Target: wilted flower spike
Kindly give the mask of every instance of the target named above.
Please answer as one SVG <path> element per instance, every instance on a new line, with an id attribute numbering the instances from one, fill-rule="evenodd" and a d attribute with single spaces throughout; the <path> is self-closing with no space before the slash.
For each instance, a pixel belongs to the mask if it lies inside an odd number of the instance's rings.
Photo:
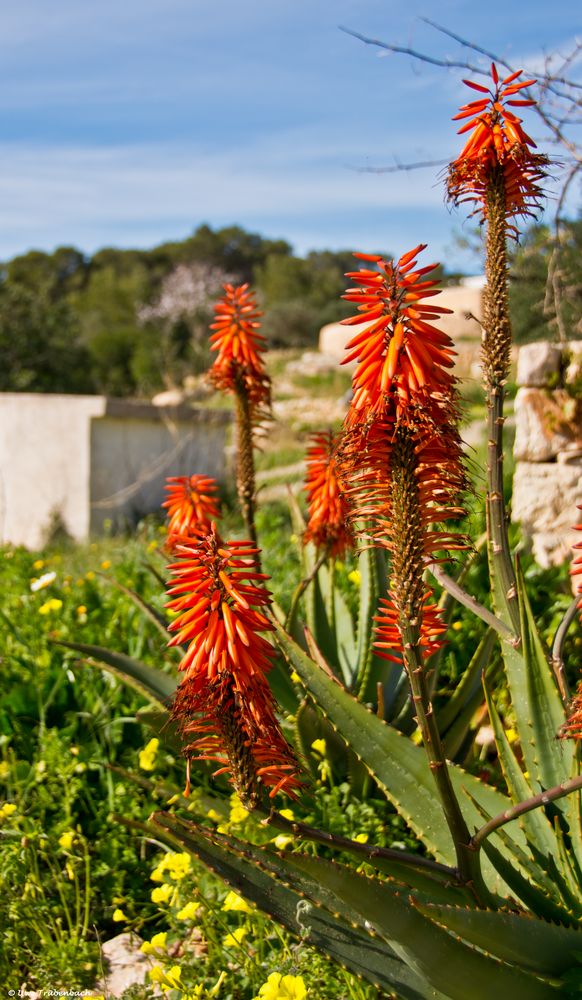
<path id="1" fill-rule="evenodd" d="M 266 675 L 271 666 L 275 649 L 260 633 L 273 629 L 263 610 L 270 605 L 270 596 L 264 585 L 265 575 L 257 571 L 257 549 L 248 541 L 222 542 L 213 524 L 209 532 L 178 544 L 176 550 L 177 562 L 171 566 L 172 578 L 168 592 L 171 599 L 168 606 L 176 615 L 169 629 L 175 634 L 169 645 L 187 645 L 179 668 L 185 675 L 178 688 L 171 713 L 190 741 L 184 750 L 188 758 L 215 760 L 220 765 L 217 773 L 228 772 L 243 805 L 252 809 L 260 799 L 259 784 L 269 787 L 271 796 L 281 790 L 292 795 L 299 784 L 297 760 L 281 733 Z"/>
<path id="2" fill-rule="evenodd" d="M 338 465 L 336 453 L 339 438 L 335 439 L 331 431 L 312 434 L 312 442 L 307 453 L 307 472 L 305 486 L 308 501 L 309 513 L 307 526 L 304 536 L 304 542 L 313 542 L 317 548 L 324 549 L 331 555 L 341 556 L 354 545 L 353 533 L 348 520 L 348 505 L 342 494 L 338 474 Z"/>
<path id="3" fill-rule="evenodd" d="M 168 495 L 162 507 L 166 508 L 169 516 L 167 545 L 171 550 L 180 537 L 188 536 L 197 530 L 208 531 L 213 520 L 220 517 L 220 507 L 217 495 L 217 484 L 213 478 L 200 475 L 168 477 L 165 489 Z"/>
<path id="4" fill-rule="evenodd" d="M 548 157 L 532 152 L 535 142 L 521 128 L 521 119 L 508 108 L 533 106 L 535 101 L 527 99 L 511 99 L 516 93 L 536 83 L 533 79 L 518 81 L 521 71 L 511 74 L 500 82 L 496 67 L 492 64 L 491 73 L 494 87 L 489 89 L 466 79 L 464 83 L 484 96 L 463 106 L 453 120 L 469 119 L 459 130 L 459 134 L 472 133 L 457 159 L 451 164 L 448 181 L 448 197 L 457 204 L 465 201 L 477 203 L 476 211 L 480 211 L 484 217 L 488 217 L 488 189 L 493 174 L 497 171 L 503 184 L 505 215 L 507 219 L 517 216 L 532 216 L 539 207 L 543 192 L 540 183 L 546 175 Z"/>
<path id="5" fill-rule="evenodd" d="M 362 269 L 347 274 L 359 287 L 349 288 L 342 298 L 357 304 L 358 314 L 343 321 L 347 325 L 369 323 L 367 327 L 356 334 L 345 346 L 348 352 L 342 363 L 358 362 L 353 379 L 354 395 L 346 423 L 348 427 L 364 422 L 381 418 L 389 396 L 395 395 L 398 401 L 398 416 L 404 412 L 412 399 L 426 398 L 433 394 L 449 393 L 456 381 L 448 370 L 454 365 L 455 353 L 451 338 L 433 325 L 439 316 L 452 311 L 446 308 L 427 304 L 425 300 L 439 293 L 437 280 L 426 277 L 438 266 L 434 263 L 417 269 L 416 258 L 426 245 L 421 244 L 400 257 L 397 261 L 355 253 L 356 257 L 372 260 L 377 269 Z"/>

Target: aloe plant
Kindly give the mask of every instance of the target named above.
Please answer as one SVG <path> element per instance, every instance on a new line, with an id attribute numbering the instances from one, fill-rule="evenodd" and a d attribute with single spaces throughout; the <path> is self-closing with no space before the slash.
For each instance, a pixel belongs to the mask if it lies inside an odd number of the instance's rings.
<path id="1" fill-rule="evenodd" d="M 180 531 L 169 525 L 175 559 L 170 580 L 172 648 L 180 672 L 159 670 L 103 648 L 68 644 L 136 687 L 153 706 L 143 720 L 184 744 L 188 762 L 214 760 L 261 822 L 294 838 L 290 852 L 251 844 L 192 822 L 178 800 L 173 810 L 153 814 L 147 828 L 157 836 L 191 853 L 233 888 L 294 933 L 392 996 L 481 1000 L 503 991 L 519 1000 L 582 993 L 582 780 L 577 740 L 558 737 L 576 735 L 562 661 L 563 636 L 575 617 L 576 602 L 558 632 L 550 658 L 537 628 L 522 576 L 509 548 L 503 500 L 503 400 L 511 340 L 507 301 L 506 239 L 515 232 L 515 218 L 536 208 L 546 166 L 508 107 L 531 102 L 512 98 L 531 83 L 514 74 L 500 82 L 492 66 L 492 88 L 468 83 L 480 96 L 460 110 L 471 137 L 449 173 L 448 190 L 453 201 L 470 200 L 487 227 L 487 278 L 483 364 L 488 416 L 487 552 L 494 610 L 482 607 L 464 588 L 463 570 L 454 580 L 442 568 L 452 551 L 472 549 L 458 528 L 467 482 L 462 457 L 451 341 L 434 325 L 443 310 L 424 301 L 438 292 L 429 267 L 416 267 L 422 245 L 392 261 L 368 254 L 345 298 L 357 304 L 357 313 L 346 322 L 362 324 L 348 346 L 348 360 L 357 360 L 353 397 L 340 439 L 321 433 L 311 454 L 307 523 L 294 496 L 290 501 L 294 529 L 301 546 L 303 579 L 285 611 L 271 607 L 260 568 L 254 516 L 253 423 L 270 390 L 257 349 L 257 312 L 245 289 L 230 288 L 217 309 L 213 382 L 236 395 L 243 462 L 238 485 L 250 542 L 222 540 L 215 525 L 182 518 Z M 278 795 L 302 796 L 301 755 L 322 732 L 360 794 L 371 788 L 395 807 L 425 850 L 423 856 L 355 841 L 297 821 L 274 806 Z M 480 617 L 487 628 L 448 701 L 435 701 L 445 632 L 457 601 Z M 472 719 L 485 703 L 502 771 L 497 787 L 471 772 Z M 357 548 L 360 579 L 358 612 L 354 620 L 335 580 L 334 559 L 346 544 Z M 487 666 L 495 657 L 502 661 L 516 738 L 510 740 Z M 288 746 L 273 709 L 273 692 L 283 710 L 294 717 L 294 748 Z M 164 635 L 168 623 L 134 594 L 136 600 Z M 338 852 L 339 861 L 315 855 L 314 844 Z M 428 586 L 431 575 L 443 590 L 438 602 Z M 172 498 L 181 507 L 179 481 L 173 479 Z M 191 502 L 184 480 L 183 504 Z"/>

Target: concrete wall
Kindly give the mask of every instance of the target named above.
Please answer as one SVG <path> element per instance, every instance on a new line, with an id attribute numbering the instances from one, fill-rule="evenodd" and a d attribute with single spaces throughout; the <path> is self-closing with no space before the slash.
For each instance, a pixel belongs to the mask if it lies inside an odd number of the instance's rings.
<path id="1" fill-rule="evenodd" d="M 57 521 L 72 538 L 80 540 L 102 529 L 105 519 L 120 527 L 134 524 L 141 516 L 159 510 L 166 476 L 198 472 L 223 480 L 226 473 L 225 447 L 229 413 L 184 407 L 159 407 L 99 396 L 0 393 L 0 542 L 40 548 Z"/>

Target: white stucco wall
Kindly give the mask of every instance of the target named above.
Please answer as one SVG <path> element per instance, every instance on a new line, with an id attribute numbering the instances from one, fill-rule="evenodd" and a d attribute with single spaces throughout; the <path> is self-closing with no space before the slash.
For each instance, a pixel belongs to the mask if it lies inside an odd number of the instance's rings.
<path id="1" fill-rule="evenodd" d="M 230 417 L 226 412 L 179 407 L 165 408 L 100 396 L 0 393 L 0 543 L 21 544 L 33 549 L 42 547 L 56 518 L 71 537 L 80 540 L 101 529 L 108 518 L 118 527 L 134 524 L 137 519 L 160 508 L 166 476 L 200 472 L 223 480 L 226 474 L 225 439 Z"/>
<path id="2" fill-rule="evenodd" d="M 90 472 L 90 420 L 102 416 L 106 407 L 106 397 L 17 393 L 0 393 L 0 541 L 40 548 L 52 518 L 59 516 L 71 537 L 79 539 L 87 536 L 89 529 L 88 493 Z"/>

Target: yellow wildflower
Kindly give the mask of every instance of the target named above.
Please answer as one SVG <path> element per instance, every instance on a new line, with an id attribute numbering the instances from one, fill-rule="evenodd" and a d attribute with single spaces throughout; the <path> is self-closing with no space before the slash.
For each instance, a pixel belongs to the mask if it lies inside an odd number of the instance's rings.
<path id="1" fill-rule="evenodd" d="M 180 967 L 176 965 L 166 972 L 159 966 L 155 966 L 149 970 L 150 979 L 154 982 L 160 984 L 165 991 L 170 988 L 175 989 L 183 989 L 181 978 L 181 971 Z"/>
<path id="2" fill-rule="evenodd" d="M 291 672 L 290 678 L 293 683 L 300 683 L 301 681 L 301 677 L 295 670 Z"/>
<path id="3" fill-rule="evenodd" d="M 348 575 L 348 579 L 353 583 L 359 587 L 361 584 L 361 574 L 359 570 L 352 570 Z"/>
<path id="4" fill-rule="evenodd" d="M 105 560 L 101 562 L 101 569 L 106 570 L 110 568 L 111 566 L 111 561 L 109 560 Z"/>
<path id="5" fill-rule="evenodd" d="M 235 793 L 230 797 L 231 807 L 229 821 L 233 824 L 241 823 L 248 817 L 249 813 L 247 809 L 245 809 L 236 793 Z"/>
<path id="6" fill-rule="evenodd" d="M 159 932 L 152 937 L 151 941 L 144 941 L 139 950 L 146 955 L 150 955 L 154 953 L 158 950 L 163 951 L 167 949 L 167 932 Z"/>
<path id="7" fill-rule="evenodd" d="M 181 880 L 190 872 L 191 860 L 189 853 L 183 853 L 168 853 L 164 859 L 164 867 L 169 872 L 170 876 L 176 880 Z"/>
<path id="8" fill-rule="evenodd" d="M 78 606 L 76 610 L 79 617 L 85 616 L 87 613 L 87 607 L 82 604 Z"/>
<path id="9" fill-rule="evenodd" d="M 5 802 L 0 809 L 0 821 L 10 817 L 16 812 L 17 808 L 16 804 Z"/>
<path id="10" fill-rule="evenodd" d="M 457 620 L 458 621 L 453 622 L 452 625 L 453 630 L 457 631 L 462 629 L 462 622 Z"/>
<path id="11" fill-rule="evenodd" d="M 57 612 L 62 608 L 63 604 L 62 600 L 55 598 L 51 598 L 38 608 L 40 615 L 47 615 L 53 612 Z"/>
<path id="12" fill-rule="evenodd" d="M 139 766 L 144 770 L 149 771 L 153 771 L 155 767 L 156 758 L 159 746 L 159 739 L 153 738 L 148 743 L 144 749 L 139 752 Z"/>
<path id="13" fill-rule="evenodd" d="M 354 838 L 355 842 L 364 844 L 368 842 L 369 836 L 367 833 L 359 833 L 361 834 L 357 834 Z"/>
<path id="14" fill-rule="evenodd" d="M 33 569 L 38 570 L 43 568 L 45 564 L 44 560 L 40 559 L 38 559 L 34 561 L 33 565 Z"/>
<path id="15" fill-rule="evenodd" d="M 275 972 L 270 974 L 267 981 L 259 990 L 259 995 L 253 1000 L 305 1000 L 307 993 L 305 985 L 301 976 L 286 975 L 284 976 L 280 973 Z"/>
<path id="16" fill-rule="evenodd" d="M 252 909 L 245 899 L 233 891 L 229 891 L 222 905 L 222 910 L 227 911 L 235 911 L 247 913 L 251 913 Z"/>
<path id="17" fill-rule="evenodd" d="M 235 929 L 232 933 L 227 934 L 223 939 L 223 944 L 227 947 L 238 948 L 248 932 L 245 927 L 240 927 Z"/>
<path id="18" fill-rule="evenodd" d="M 293 842 L 293 837 L 281 834 L 272 839 L 272 841 L 278 850 L 284 850 L 289 844 Z"/>
<path id="19" fill-rule="evenodd" d="M 150 880 L 160 883 L 164 881 L 164 869 L 163 864 L 161 864 L 153 870 L 150 876 Z"/>
<path id="20" fill-rule="evenodd" d="M 162 885 L 153 889 L 151 893 L 151 900 L 155 903 L 167 903 L 173 895 L 174 891 L 174 887 L 167 883 L 163 883 Z"/>
<path id="21" fill-rule="evenodd" d="M 519 737 L 516 728 L 510 727 L 505 731 L 506 739 L 511 743 L 517 742 Z"/>
<path id="22" fill-rule="evenodd" d="M 326 753 L 326 740 L 322 738 L 323 739 L 317 739 L 312 742 L 311 747 L 314 751 L 324 757 Z"/>
<path id="23" fill-rule="evenodd" d="M 198 911 L 198 907 L 196 903 L 191 901 L 186 904 L 181 909 L 176 915 L 177 919 L 184 920 L 190 920 L 195 919 Z"/>
<path id="24" fill-rule="evenodd" d="M 124 913 L 122 909 L 116 908 L 113 913 L 112 918 L 113 922 L 125 922 L 129 919 Z"/>
<path id="25" fill-rule="evenodd" d="M 208 809 L 206 816 L 214 822 L 218 823 L 222 822 L 223 818 L 217 811 L 213 809 Z"/>
<path id="26" fill-rule="evenodd" d="M 4 761 L 0 761 L 0 780 L 4 780 L 8 777 L 10 772 L 10 768 L 8 762 Z"/>
<path id="27" fill-rule="evenodd" d="M 88 571 L 85 575 L 85 580 L 90 581 L 94 580 L 95 578 L 95 573 L 92 571 Z"/>
<path id="28" fill-rule="evenodd" d="M 280 815 L 284 818 L 290 821 L 295 821 L 295 816 L 293 812 L 290 808 L 280 809 Z"/>
<path id="29" fill-rule="evenodd" d="M 71 849 L 75 838 L 75 832 L 70 830 L 62 833 L 58 840 L 58 844 L 62 849 L 67 851 Z"/>

